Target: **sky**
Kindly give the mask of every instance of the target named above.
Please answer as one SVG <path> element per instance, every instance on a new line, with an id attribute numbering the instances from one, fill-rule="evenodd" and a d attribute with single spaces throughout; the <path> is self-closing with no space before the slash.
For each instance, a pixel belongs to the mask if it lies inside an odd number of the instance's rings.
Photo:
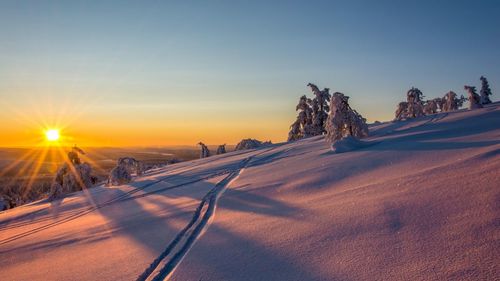
<path id="1" fill-rule="evenodd" d="M 148 146 L 193 145 L 200 141 L 210 144 L 234 144 L 247 137 L 276 142 L 285 141 L 290 125 L 296 117 L 295 106 L 301 94 L 312 95 L 306 84 L 310 82 L 350 96 L 351 106 L 370 121 L 392 119 L 398 102 L 404 100 L 406 91 L 413 86 L 417 87 L 429 98 L 440 97 L 450 90 L 464 95 L 464 84 L 480 86 L 479 76 L 485 75 L 491 84 L 494 101 L 499 100 L 500 66 L 500 1 L 173 1 L 4 1 L 0 2 L 0 146 L 29 146 L 38 144 L 45 128 L 59 128 L 65 142 L 88 146 Z"/>

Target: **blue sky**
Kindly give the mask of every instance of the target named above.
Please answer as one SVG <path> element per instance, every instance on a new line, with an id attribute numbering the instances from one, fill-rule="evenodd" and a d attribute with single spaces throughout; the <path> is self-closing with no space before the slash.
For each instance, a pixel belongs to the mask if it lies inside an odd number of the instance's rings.
<path id="1" fill-rule="evenodd" d="M 299 96 L 310 92 L 305 86 L 309 81 L 350 96 L 354 108 L 370 120 L 388 120 L 392 118 L 397 102 L 403 100 L 408 87 L 417 86 L 430 98 L 441 96 L 450 89 L 462 95 L 464 83 L 479 86 L 479 77 L 484 74 L 489 80 L 494 93 L 493 100 L 499 100 L 496 91 L 500 77 L 500 2 L 494 1 L 1 1 L 0 6 L 0 97 L 3 106 L 18 112 L 29 111 L 38 106 L 39 115 L 49 116 L 60 114 L 62 100 L 67 111 L 78 112 L 79 131 L 83 136 L 85 128 L 105 132 L 106 128 L 126 118 L 129 125 L 118 127 L 138 135 L 131 143 L 172 144 L 195 142 L 193 138 L 230 143 L 244 136 L 283 140 L 295 115 L 294 108 Z M 1 117 L 14 136 L 18 121 L 9 118 L 7 109 Z M 181 128 L 193 130 L 202 122 L 206 128 L 185 138 L 172 135 L 185 133 Z M 154 130 L 172 132 L 155 135 Z"/>

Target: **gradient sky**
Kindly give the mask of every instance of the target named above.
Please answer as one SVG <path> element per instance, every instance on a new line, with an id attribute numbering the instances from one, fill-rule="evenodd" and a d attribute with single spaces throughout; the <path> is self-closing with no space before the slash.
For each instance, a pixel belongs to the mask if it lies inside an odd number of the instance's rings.
<path id="1" fill-rule="evenodd" d="M 311 94 L 306 85 L 309 81 L 348 95 L 354 108 L 371 121 L 392 119 L 396 104 L 403 99 L 408 88 L 415 85 L 429 98 L 441 96 L 450 90 L 464 95 L 463 84 L 480 86 L 479 77 L 484 74 L 489 80 L 494 94 L 493 100 L 499 100 L 500 68 L 500 1 L 129 1 L 4 1 L 0 1 L 0 124 L 2 128 L 0 146 L 32 146 L 44 127 L 64 127 L 65 141 L 86 145 L 120 146 L 194 144 L 201 140 L 208 144 L 235 143 L 242 138 L 251 137 L 263 140 L 283 141 L 296 115 L 295 105 L 302 94 Z"/>

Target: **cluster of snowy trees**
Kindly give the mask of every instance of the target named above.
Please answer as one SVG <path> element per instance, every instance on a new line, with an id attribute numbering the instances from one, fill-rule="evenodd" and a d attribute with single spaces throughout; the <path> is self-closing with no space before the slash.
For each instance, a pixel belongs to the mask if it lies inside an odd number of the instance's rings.
<path id="1" fill-rule="evenodd" d="M 272 144 L 271 141 L 267 141 L 263 142 L 255 139 L 247 138 L 249 139 L 244 139 L 239 142 L 235 147 L 235 151 L 240 150 L 248 149 L 252 149 L 260 147 L 264 145 Z M 199 144 L 201 149 L 200 154 L 200 158 L 204 158 L 209 157 L 212 155 L 210 150 L 209 150 L 208 146 L 201 142 L 197 143 Z M 222 154 L 226 153 L 226 144 L 222 144 L 217 147 L 216 151 L 216 155 Z"/>
<path id="2" fill-rule="evenodd" d="M 430 100 L 423 100 L 423 93 L 417 88 L 412 87 L 407 93 L 407 102 L 400 102 L 395 113 L 395 120 L 403 120 L 441 112 L 456 110 L 460 108 L 465 100 L 465 99 L 462 95 L 459 99 L 455 92 L 451 91 L 445 94 L 443 98 L 437 98 Z"/>
<path id="3" fill-rule="evenodd" d="M 477 94 L 476 87 L 472 86 L 465 85 L 464 88 L 468 94 L 469 105 L 469 109 L 481 108 L 484 106 L 483 105 L 492 103 L 490 97 L 492 94 L 489 84 L 486 78 L 487 77 L 482 76 L 480 77 L 481 85 L 481 89 L 479 94 Z"/>
<path id="4" fill-rule="evenodd" d="M 307 137 L 322 135 L 326 134 L 326 140 L 332 143 L 346 137 L 362 138 L 368 136 L 368 127 L 365 120 L 357 111 L 352 109 L 348 102 L 349 97 L 339 92 L 329 94 L 329 88 L 320 89 L 314 84 L 310 83 L 306 85 L 310 87 L 314 95 L 312 99 L 305 96 L 300 97 L 299 102 L 296 108 L 298 115 L 295 122 L 290 126 L 290 130 L 288 136 L 288 141 L 292 141 Z"/>
<path id="5" fill-rule="evenodd" d="M 17 207 L 46 197 L 51 190 L 52 184 L 50 181 L 42 181 L 30 184 L 24 181 L 18 181 L 11 178 L 6 182 L 0 182 L 0 211 Z"/>
<path id="6" fill-rule="evenodd" d="M 395 113 L 395 120 L 402 120 L 414 118 L 439 112 L 444 112 L 456 110 L 463 106 L 463 103 L 468 100 L 469 102 L 469 109 L 481 108 L 483 104 L 491 103 L 490 97 L 492 93 L 487 80 L 484 76 L 481 76 L 481 87 L 480 94 L 477 94 L 476 87 L 465 85 L 464 88 L 468 95 L 466 99 L 462 94 L 459 98 L 455 92 L 450 91 L 441 98 L 437 98 L 430 100 L 423 101 L 423 93 L 417 88 L 412 87 L 407 93 L 407 102 L 400 102 Z"/>

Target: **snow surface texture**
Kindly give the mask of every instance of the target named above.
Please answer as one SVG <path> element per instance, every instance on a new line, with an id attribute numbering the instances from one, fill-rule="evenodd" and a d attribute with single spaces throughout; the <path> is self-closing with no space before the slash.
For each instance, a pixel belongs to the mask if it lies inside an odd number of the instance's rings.
<path id="1" fill-rule="evenodd" d="M 71 194 L 60 200 L 36 202 L 0 213 L 0 270 L 3 280 L 152 280 L 165 277 L 177 280 L 496 280 L 500 271 L 499 217 L 500 183 L 500 103 L 493 103 L 476 110 L 441 113 L 394 123 L 388 122 L 370 126 L 370 137 L 362 140 L 373 144 L 343 153 L 333 153 L 322 137 L 313 137 L 293 142 L 211 156 L 210 158 L 180 163 L 149 171 L 129 184 L 113 187 L 99 187 Z"/>

